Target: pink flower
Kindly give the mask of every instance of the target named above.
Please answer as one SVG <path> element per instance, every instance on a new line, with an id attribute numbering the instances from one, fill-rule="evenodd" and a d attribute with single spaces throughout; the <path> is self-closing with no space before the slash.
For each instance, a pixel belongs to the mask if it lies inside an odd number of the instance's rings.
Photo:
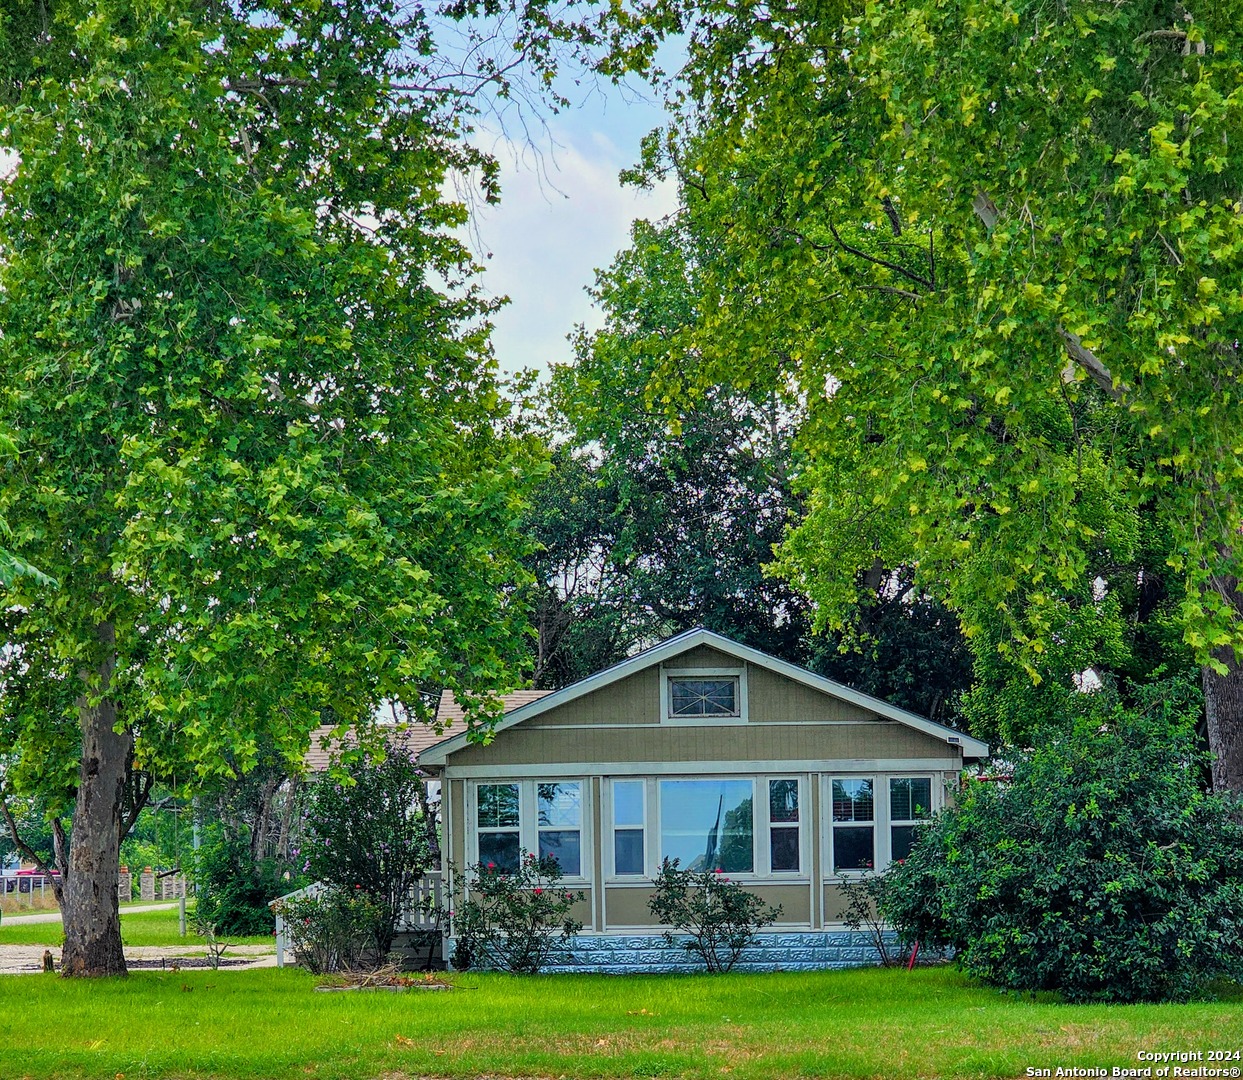
<path id="1" fill-rule="evenodd" d="M 719 875 L 723 873 L 723 872 L 722 868 L 718 867 L 719 868 L 715 868 L 714 873 Z"/>
<path id="2" fill-rule="evenodd" d="M 488 862 L 485 867 L 489 870 L 495 869 L 495 862 Z"/>
<path id="3" fill-rule="evenodd" d="M 533 891 L 534 895 L 542 895 L 542 888 L 536 887 Z"/>

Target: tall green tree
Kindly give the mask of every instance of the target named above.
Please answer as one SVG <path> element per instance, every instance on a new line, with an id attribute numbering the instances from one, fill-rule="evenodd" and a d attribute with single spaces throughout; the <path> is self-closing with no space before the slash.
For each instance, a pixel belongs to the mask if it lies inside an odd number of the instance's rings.
<path id="1" fill-rule="evenodd" d="M 663 636 L 700 624 L 940 720 L 950 720 L 970 676 L 970 663 L 955 619 L 943 607 L 917 592 L 908 572 L 861 575 L 861 596 L 849 631 L 810 640 L 810 613 L 805 598 L 770 572 L 775 547 L 802 510 L 790 483 L 797 461 L 794 443 L 801 407 L 774 391 L 731 384 L 714 385 L 688 404 L 673 385 L 654 393 L 652 382 L 667 357 L 685 349 L 684 363 L 694 369 L 700 325 L 700 277 L 719 271 L 720 245 L 678 221 L 634 224 L 630 245 L 598 279 L 593 295 L 605 318 L 601 330 L 577 336 L 575 361 L 554 370 L 545 417 L 558 444 L 551 473 L 534 494 L 529 526 L 541 549 L 529 558 L 539 586 L 537 681 L 557 687 L 598 669 Z"/>
<path id="2" fill-rule="evenodd" d="M 11 1 L 0 7 L 0 133 L 14 163 L 0 190 L 0 429 L 13 433 L 17 453 L 0 462 L 0 516 L 10 523 L 13 549 L 58 582 L 55 590 L 28 576 L 7 582 L 2 605 L 13 618 L 0 693 L 3 790 L 46 790 L 73 825 L 62 860 L 66 976 L 124 973 L 115 890 L 119 841 L 155 775 L 205 778 L 249 769 L 263 744 L 296 763 L 324 709 L 343 724 L 364 721 L 382 696 L 418 703 L 423 689 L 452 686 L 484 713 L 487 694 L 517 681 L 525 620 L 514 598 L 524 541 L 515 530 L 525 453 L 506 437 L 487 339 L 488 304 L 475 290 L 471 260 L 451 235 L 465 211 L 442 197 L 449 171 L 482 171 L 487 194 L 495 194 L 493 166 L 465 143 L 471 94 L 527 61 L 547 73 L 561 32 L 541 4 L 495 10 L 520 28 L 475 70 L 457 70 L 432 37 L 432 12 L 388 0 L 192 3 L 187 0 Z M 467 20 L 481 8 L 466 2 L 442 14 Z"/>
<path id="3" fill-rule="evenodd" d="M 801 434 L 807 514 L 784 547 L 784 567 L 832 623 L 857 595 L 856 571 L 874 562 L 917 565 L 921 584 L 954 603 L 971 635 L 1000 619 L 992 644 L 1036 676 L 1058 626 L 1100 578 L 1107 592 L 1131 589 L 1141 513 L 1153 514 L 1168 542 L 1151 572 L 1178 576 L 1182 637 L 1201 663 L 1216 786 L 1243 791 L 1243 596 L 1239 591 L 1243 497 L 1238 395 L 1243 298 L 1243 160 L 1231 149 L 1243 134 L 1241 25 L 1232 6 L 1193 3 L 1021 5 L 1010 0 L 756 5 L 657 3 L 625 31 L 641 41 L 664 29 L 689 29 L 689 61 L 676 88 L 675 125 L 647 142 L 647 171 L 674 170 L 682 181 L 685 215 L 725 250 L 727 273 L 701 275 L 702 315 L 695 351 L 666 359 L 670 385 L 792 385 L 808 410 Z"/>

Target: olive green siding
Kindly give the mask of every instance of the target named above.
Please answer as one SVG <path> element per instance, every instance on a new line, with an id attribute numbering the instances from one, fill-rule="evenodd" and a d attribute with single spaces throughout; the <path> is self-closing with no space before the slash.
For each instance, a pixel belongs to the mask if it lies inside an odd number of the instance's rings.
<path id="1" fill-rule="evenodd" d="M 623 679 L 605 689 L 584 696 L 559 707 L 550 710 L 529 721 L 542 727 L 628 724 L 650 724 L 659 722 L 660 708 L 659 694 L 660 678 L 658 668 L 650 668 Z"/>
<path id="2" fill-rule="evenodd" d="M 748 665 L 747 673 L 749 706 L 749 719 L 751 723 L 779 723 L 821 721 L 862 721 L 877 720 L 875 714 L 838 698 L 834 698 L 755 665 Z"/>
<path id="3" fill-rule="evenodd" d="M 651 890 L 641 887 L 608 887 L 605 891 L 605 903 L 609 929 L 649 928 L 657 926 L 648 907 Z M 747 885 L 748 889 L 769 904 L 782 906 L 783 911 L 775 926 L 794 926 L 807 927 L 811 925 L 810 899 L 811 887 L 805 883 L 776 885 L 762 884 Z"/>
<path id="4" fill-rule="evenodd" d="M 800 725 L 761 724 L 709 726 L 660 726 L 629 730 L 622 728 L 572 729 L 543 727 L 538 717 L 498 733 L 491 744 L 467 746 L 449 756 L 448 766 L 578 764 L 625 762 L 686 762 L 693 766 L 736 761 L 833 761 L 924 758 L 945 759 L 955 753 L 944 742 L 889 720 L 866 724 Z"/>

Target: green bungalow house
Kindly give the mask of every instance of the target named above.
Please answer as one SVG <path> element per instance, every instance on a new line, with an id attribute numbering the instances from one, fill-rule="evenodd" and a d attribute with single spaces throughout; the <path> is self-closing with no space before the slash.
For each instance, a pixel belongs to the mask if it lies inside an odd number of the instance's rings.
<path id="1" fill-rule="evenodd" d="M 965 766 L 989 755 L 985 743 L 706 630 L 694 628 L 575 684 L 507 710 L 488 745 L 469 742 L 463 732 L 420 752 L 419 765 L 442 784 L 443 872 L 476 863 L 515 866 L 523 850 L 557 857 L 568 885 L 587 894 L 576 916 L 585 924 L 564 970 L 649 971 L 691 968 L 683 950 L 666 945 L 646 905 L 662 860 L 676 858 L 684 868 L 721 870 L 784 912 L 743 959 L 740 969 L 806 969 L 874 962 L 867 936 L 844 927 L 840 881 L 905 857 L 920 821 L 941 806 Z"/>

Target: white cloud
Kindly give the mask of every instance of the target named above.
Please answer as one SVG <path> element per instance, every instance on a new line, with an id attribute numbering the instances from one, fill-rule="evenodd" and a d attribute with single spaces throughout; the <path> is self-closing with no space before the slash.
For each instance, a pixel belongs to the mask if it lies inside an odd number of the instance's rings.
<path id="1" fill-rule="evenodd" d="M 618 148 L 608 134 L 598 130 L 575 131 L 562 129 L 552 132 L 560 148 L 539 162 L 531 152 L 517 153 L 515 145 L 501 140 L 494 149 L 502 163 L 502 194 L 500 207 L 484 209 L 477 217 L 471 242 L 485 267 L 484 286 L 493 295 L 507 295 L 511 302 L 496 316 L 493 341 L 500 365 L 507 372 L 529 367 L 542 369 L 572 357 L 567 336 L 578 322 L 596 328 L 601 322 L 583 288 L 595 282 L 595 270 L 609 266 L 617 252 L 628 244 L 630 223 L 637 218 L 659 219 L 676 208 L 676 187 L 671 181 L 656 186 L 651 192 L 621 187 L 617 173 L 638 158 L 637 146 L 627 152 Z"/>

